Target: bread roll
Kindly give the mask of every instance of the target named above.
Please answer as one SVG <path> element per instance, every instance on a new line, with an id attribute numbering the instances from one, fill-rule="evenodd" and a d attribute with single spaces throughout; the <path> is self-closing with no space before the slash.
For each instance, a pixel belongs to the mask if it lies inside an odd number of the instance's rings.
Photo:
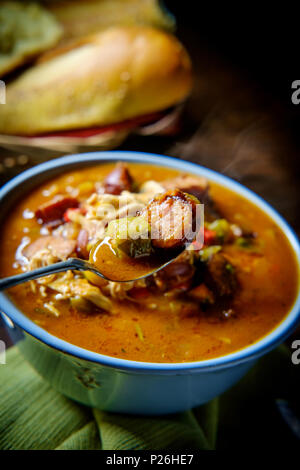
<path id="1" fill-rule="evenodd" d="M 2 1 L 0 4 L 0 78 L 20 65 L 35 57 L 42 52 L 47 50 L 55 45 L 61 37 L 63 32 L 62 28 L 51 13 L 44 9 L 41 5 L 34 3 L 27 3 L 15 1 Z"/>
<path id="2" fill-rule="evenodd" d="M 7 88 L 6 105 L 0 106 L 0 130 L 1 134 L 35 135 L 57 131 L 104 126 L 165 109 L 183 100 L 191 91 L 191 64 L 188 54 L 180 43 L 174 36 L 150 27 L 113 27 L 85 39 L 82 43 L 76 47 L 28 70 Z"/>
<path id="3" fill-rule="evenodd" d="M 42 2 L 55 17 L 62 26 L 64 31 L 62 41 L 64 42 L 76 38 L 96 33 L 111 26 L 129 26 L 136 25 L 151 26 L 171 31 L 175 29 L 175 19 L 162 4 L 159 0 L 65 0 L 61 1 L 45 0 Z"/>

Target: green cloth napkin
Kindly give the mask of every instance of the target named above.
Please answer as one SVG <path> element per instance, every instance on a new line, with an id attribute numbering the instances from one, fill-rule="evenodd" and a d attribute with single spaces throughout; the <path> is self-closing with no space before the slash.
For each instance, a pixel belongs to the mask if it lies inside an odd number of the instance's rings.
<path id="1" fill-rule="evenodd" d="M 221 397 L 193 410 L 171 416 L 153 417 L 141 417 L 108 413 L 82 406 L 64 397 L 53 389 L 27 364 L 15 346 L 7 352 L 6 365 L 0 365 L 0 449 L 87 449 L 120 450 L 196 449 L 233 448 L 237 445 L 247 447 L 254 444 L 254 438 L 257 445 L 266 444 L 265 435 L 272 445 L 277 443 L 291 445 L 294 438 L 274 406 L 276 398 L 293 399 L 293 391 L 297 390 L 298 368 L 292 365 L 288 349 L 282 347 L 261 360 L 240 383 Z"/>

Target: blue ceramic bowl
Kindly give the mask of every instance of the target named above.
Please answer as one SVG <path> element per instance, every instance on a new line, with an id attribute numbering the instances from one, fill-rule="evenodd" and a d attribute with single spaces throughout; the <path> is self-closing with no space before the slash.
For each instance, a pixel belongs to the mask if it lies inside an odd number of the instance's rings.
<path id="1" fill-rule="evenodd" d="M 219 395 L 239 380 L 261 356 L 273 349 L 287 337 L 300 320 L 300 293 L 285 319 L 270 333 L 254 344 L 228 355 L 203 361 L 184 363 L 146 363 L 120 359 L 99 354 L 77 347 L 50 334 L 27 318 L 13 303 L 5 293 L 0 293 L 0 308 L 9 318 L 8 322 L 11 328 L 21 328 L 25 333 L 25 339 L 19 342 L 19 346 L 24 356 L 40 374 L 62 393 L 79 402 L 104 410 L 124 413 L 156 415 L 181 411 L 201 404 Z M 210 180 L 229 188 L 255 204 L 268 215 L 286 233 L 300 267 L 300 246 L 295 234 L 279 214 L 262 199 L 238 183 L 220 174 L 195 164 L 173 158 L 144 153 L 113 151 L 72 155 L 41 164 L 16 177 L 0 190 L 0 212 L 2 221 L 16 201 L 34 187 L 63 172 L 88 165 L 116 161 L 139 162 L 164 166 L 206 177 Z"/>

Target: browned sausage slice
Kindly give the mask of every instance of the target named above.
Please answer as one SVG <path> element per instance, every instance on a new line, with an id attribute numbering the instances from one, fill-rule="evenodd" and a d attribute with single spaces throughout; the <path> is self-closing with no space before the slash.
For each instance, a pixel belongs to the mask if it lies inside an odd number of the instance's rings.
<path id="1" fill-rule="evenodd" d="M 66 259 L 75 251 L 76 247 L 76 240 L 68 240 L 62 237 L 48 236 L 43 236 L 34 241 L 23 250 L 23 254 L 26 258 L 30 259 L 38 252 L 44 249 L 49 249 L 53 255 L 60 259 Z"/>
<path id="2" fill-rule="evenodd" d="M 165 192 L 156 196 L 140 214 L 146 216 L 151 227 L 151 237 L 153 246 L 159 248 L 177 248 L 181 247 L 187 242 L 191 242 L 195 236 L 196 207 L 199 202 L 195 197 L 176 189 Z"/>
<path id="3" fill-rule="evenodd" d="M 70 208 L 74 208 L 78 207 L 79 203 L 77 199 L 72 197 L 59 195 L 42 205 L 36 210 L 35 215 L 37 219 L 42 221 L 42 223 L 46 224 L 57 221 L 62 221 L 65 211 Z"/>
<path id="4" fill-rule="evenodd" d="M 77 239 L 76 251 L 79 257 L 84 259 L 88 259 L 89 255 L 89 252 L 87 248 L 88 243 L 89 239 L 89 234 L 87 230 L 85 229 L 81 229 L 78 234 Z"/>
<path id="5" fill-rule="evenodd" d="M 182 175 L 175 178 L 162 181 L 162 185 L 166 190 L 177 189 L 192 195 L 196 197 L 199 201 L 203 202 L 202 199 L 204 199 L 207 193 L 209 188 L 207 179 L 203 177 L 198 177 L 186 175 Z"/>
<path id="6" fill-rule="evenodd" d="M 178 189 L 194 196 L 202 203 L 204 204 L 205 216 L 206 221 L 212 221 L 217 218 L 221 218 L 221 215 L 215 205 L 210 195 L 209 188 L 209 184 L 206 178 L 202 177 L 193 176 L 187 175 L 181 175 L 181 176 L 163 181 L 161 183 L 163 187 L 167 190 L 174 189 Z"/>
<path id="7" fill-rule="evenodd" d="M 106 178 L 104 182 L 105 190 L 106 193 L 117 195 L 121 194 L 121 192 L 125 190 L 130 191 L 132 190 L 133 182 L 132 178 L 128 169 L 127 165 L 121 162 L 119 162 L 114 169 Z"/>
<path id="8" fill-rule="evenodd" d="M 193 265 L 186 261 L 174 261 L 157 273 L 156 278 L 156 285 L 162 289 L 160 290 L 171 290 L 175 289 L 188 290 L 191 286 L 193 277 L 195 273 L 195 269 Z"/>

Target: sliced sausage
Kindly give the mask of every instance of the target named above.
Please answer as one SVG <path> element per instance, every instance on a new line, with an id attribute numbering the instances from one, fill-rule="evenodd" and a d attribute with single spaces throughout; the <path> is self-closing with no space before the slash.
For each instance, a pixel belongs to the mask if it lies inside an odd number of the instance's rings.
<path id="1" fill-rule="evenodd" d="M 39 251 L 45 249 L 49 249 L 53 255 L 60 259 L 64 259 L 68 258 L 71 254 L 75 252 L 76 246 L 76 241 L 63 238 L 64 237 L 47 236 L 43 236 L 34 241 L 23 250 L 23 254 L 26 258 L 30 259 Z"/>
<path id="2" fill-rule="evenodd" d="M 161 183 L 165 189 L 175 189 L 177 188 L 182 191 L 192 195 L 196 197 L 200 202 L 204 204 L 205 219 L 208 221 L 211 221 L 217 218 L 221 218 L 221 214 L 216 207 L 210 195 L 209 188 L 209 184 L 206 178 L 186 175 L 183 175 L 172 179 L 166 180 Z"/>
<path id="3" fill-rule="evenodd" d="M 165 290 L 167 289 L 170 290 L 174 289 L 187 290 L 191 287 L 194 274 L 195 274 L 195 269 L 190 263 L 183 261 L 174 261 L 157 273 L 157 278 L 158 276 L 160 282 L 157 284 Z"/>
<path id="4" fill-rule="evenodd" d="M 106 192 L 110 194 L 119 195 L 123 190 L 132 191 L 133 187 L 133 180 L 131 176 L 128 168 L 126 164 L 119 162 L 114 169 L 106 178 L 104 182 L 105 193 Z"/>
<path id="5" fill-rule="evenodd" d="M 195 236 L 195 225 L 197 212 L 196 208 L 199 201 L 194 197 L 177 189 L 165 192 L 156 196 L 140 214 L 146 216 L 151 227 L 151 237 L 153 246 L 159 248 L 177 248 L 181 247 L 187 242 L 191 242 Z"/>
<path id="6" fill-rule="evenodd" d="M 87 230 L 82 228 L 79 232 L 77 239 L 76 250 L 77 254 L 80 258 L 87 259 L 88 259 L 89 255 L 89 250 L 88 252 L 87 246 L 89 239 L 89 234 Z"/>
<path id="7" fill-rule="evenodd" d="M 78 207 L 79 203 L 77 199 L 72 197 L 67 196 L 57 195 L 51 200 L 42 205 L 36 210 L 35 215 L 37 219 L 42 221 L 43 224 L 47 224 L 52 223 L 57 221 L 59 222 L 63 221 L 63 217 L 66 210 L 70 208 L 74 208 Z"/>
<path id="8" fill-rule="evenodd" d="M 197 177 L 187 175 L 183 175 L 172 179 L 166 180 L 161 183 L 165 189 L 169 190 L 174 189 L 178 189 L 194 196 L 201 202 L 205 195 L 208 191 L 209 185 L 208 187 L 208 182 L 206 178 L 202 177 L 197 178 Z"/>

